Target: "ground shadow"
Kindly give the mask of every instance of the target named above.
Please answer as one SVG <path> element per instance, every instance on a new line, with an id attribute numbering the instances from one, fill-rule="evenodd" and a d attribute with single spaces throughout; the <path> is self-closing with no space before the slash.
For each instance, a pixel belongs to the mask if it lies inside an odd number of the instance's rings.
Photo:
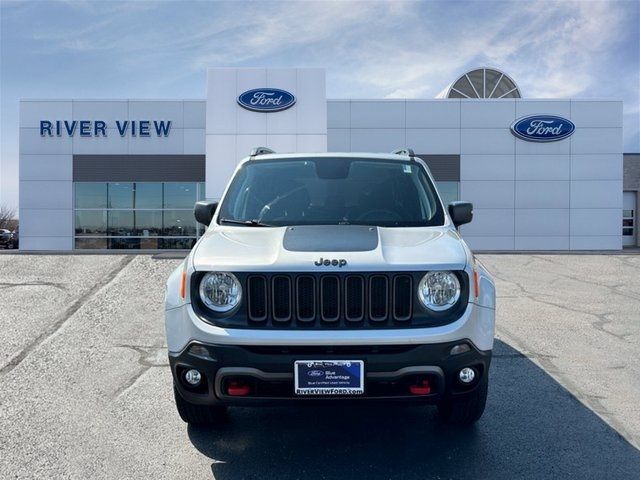
<path id="1" fill-rule="evenodd" d="M 640 452 L 542 370 L 507 344 L 497 341 L 491 372 L 490 394 L 485 415 L 477 425 L 469 429 L 452 428 L 438 422 L 432 407 L 401 407 L 390 405 L 367 406 L 236 409 L 231 411 L 229 421 L 216 430 L 188 427 L 188 434 L 193 446 L 213 460 L 211 467 L 214 477 L 219 480 L 254 479 L 344 479 L 348 478 L 449 479 L 540 479 L 563 478 L 631 479 L 640 476 Z"/>

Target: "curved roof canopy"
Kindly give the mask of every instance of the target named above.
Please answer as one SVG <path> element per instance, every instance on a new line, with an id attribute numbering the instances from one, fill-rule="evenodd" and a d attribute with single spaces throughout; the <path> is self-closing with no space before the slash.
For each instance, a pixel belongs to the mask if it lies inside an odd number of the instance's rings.
<path id="1" fill-rule="evenodd" d="M 482 98 L 521 98 L 520 91 L 516 84 L 507 74 L 496 69 L 488 68 L 480 68 L 467 72 L 460 77 L 447 89 L 446 98 L 469 98 L 473 99 Z"/>

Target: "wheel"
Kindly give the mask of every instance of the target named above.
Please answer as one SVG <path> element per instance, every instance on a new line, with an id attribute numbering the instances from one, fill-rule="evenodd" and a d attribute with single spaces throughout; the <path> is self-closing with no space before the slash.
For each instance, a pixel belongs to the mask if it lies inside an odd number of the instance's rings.
<path id="1" fill-rule="evenodd" d="M 192 425 L 212 425 L 220 423 L 225 418 L 226 412 L 226 407 L 220 406 L 210 406 L 193 404 L 183 399 L 175 387 L 174 388 L 174 394 L 176 406 L 179 414 L 183 421 Z"/>
<path id="2" fill-rule="evenodd" d="M 438 412 L 441 419 L 446 422 L 454 425 L 465 426 L 471 425 L 481 418 L 485 409 L 488 387 L 488 380 L 485 374 L 485 377 L 473 392 L 458 400 L 449 398 L 438 404 Z"/>

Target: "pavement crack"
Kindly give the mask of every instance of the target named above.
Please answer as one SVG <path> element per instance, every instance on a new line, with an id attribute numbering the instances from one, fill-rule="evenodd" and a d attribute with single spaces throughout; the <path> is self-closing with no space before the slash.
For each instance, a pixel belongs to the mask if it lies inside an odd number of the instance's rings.
<path id="1" fill-rule="evenodd" d="M 521 283 L 514 281 L 509 281 L 493 273 L 494 278 L 506 283 L 516 286 L 520 292 L 520 296 L 528 299 L 534 302 L 554 307 L 569 312 L 595 317 L 596 320 L 589 323 L 592 327 L 601 332 L 612 336 L 619 340 L 629 343 L 627 337 L 631 334 L 617 334 L 606 329 L 605 326 L 612 322 L 613 313 L 607 312 L 597 313 L 569 306 L 565 304 L 552 301 L 553 297 L 549 295 L 538 292 L 531 292 Z M 617 294 L 635 300 L 638 299 L 612 290 L 619 285 L 609 287 L 604 286 Z"/>
<path id="2" fill-rule="evenodd" d="M 0 282 L 0 289 L 5 289 L 21 287 L 38 286 L 48 286 L 62 290 L 68 289 L 63 285 L 59 283 L 54 282 L 36 281 L 31 282 L 15 282 L 17 283 L 9 282 Z"/>
<path id="3" fill-rule="evenodd" d="M 170 365 L 166 362 L 157 362 L 157 354 L 158 350 L 166 350 L 161 339 L 156 345 L 148 346 L 132 345 L 122 344 L 116 345 L 116 347 L 125 348 L 134 351 L 138 356 L 137 362 L 140 367 L 135 374 L 130 377 L 122 386 L 118 388 L 113 397 L 115 399 L 119 398 L 138 382 L 137 381 L 150 369 L 157 367 L 167 367 Z"/>
<path id="4" fill-rule="evenodd" d="M 56 320 L 45 330 L 41 333 L 23 349 L 9 360 L 5 365 L 0 368 L 0 374 L 5 374 L 10 372 L 16 367 L 35 349 L 62 328 L 67 321 L 84 305 L 101 290 L 111 283 L 124 268 L 135 259 L 135 256 L 126 256 L 104 277 L 79 298 L 74 301 L 67 309 L 58 315 Z"/>

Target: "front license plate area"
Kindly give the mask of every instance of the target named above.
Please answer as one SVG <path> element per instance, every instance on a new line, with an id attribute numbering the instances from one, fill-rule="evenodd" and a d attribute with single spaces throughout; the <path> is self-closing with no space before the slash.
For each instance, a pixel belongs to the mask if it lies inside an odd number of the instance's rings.
<path id="1" fill-rule="evenodd" d="M 362 395 L 364 391 L 364 362 L 360 360 L 301 360 L 294 363 L 294 386 L 296 395 Z"/>

